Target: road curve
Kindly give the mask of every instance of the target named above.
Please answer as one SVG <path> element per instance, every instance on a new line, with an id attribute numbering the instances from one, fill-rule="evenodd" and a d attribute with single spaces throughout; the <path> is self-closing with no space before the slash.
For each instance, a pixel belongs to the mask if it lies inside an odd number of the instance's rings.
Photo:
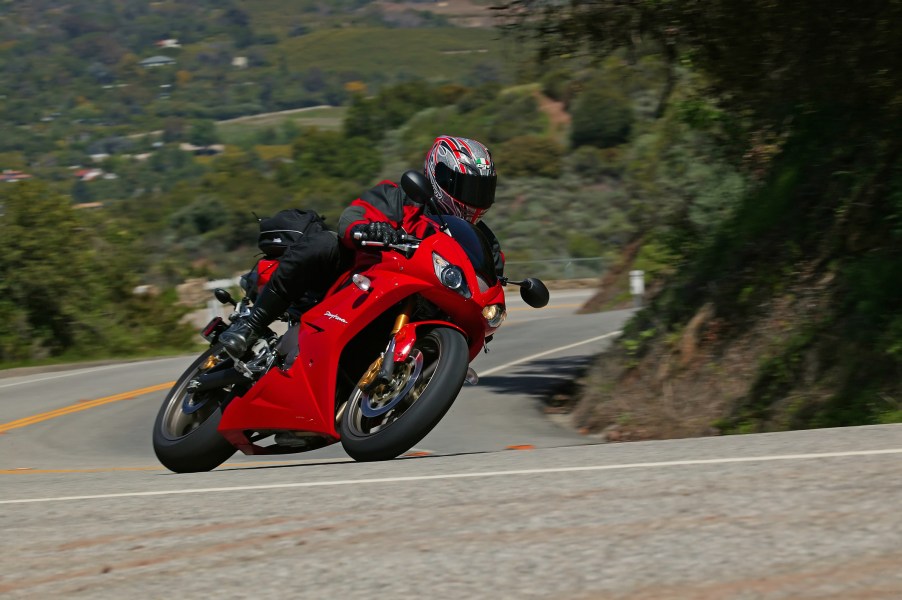
<path id="1" fill-rule="evenodd" d="M 548 421 L 539 410 L 539 397 L 612 339 L 628 313 L 573 315 L 585 292 L 553 293 L 553 307 L 540 311 L 514 310 L 489 353 L 476 360 L 481 384 L 466 388 L 446 419 L 419 446 L 429 454 L 380 463 L 353 463 L 334 447 L 278 460 L 238 457 L 211 473 L 175 476 L 156 465 L 149 442 L 150 427 L 164 391 L 144 391 L 176 378 L 190 357 L 0 379 L 0 597 L 118 598 L 124 595 L 240 598 L 292 594 L 327 594 L 345 598 L 817 598 L 902 598 L 902 522 L 897 505 L 902 487 L 902 425 L 624 444 L 601 444 Z"/>
<path id="2" fill-rule="evenodd" d="M 41 470 L 116 468 L 140 468 L 158 466 L 150 444 L 150 427 L 166 391 L 194 357 L 187 357 L 90 367 L 82 369 L 0 379 L 0 470 L 22 469 Z M 573 314 L 592 293 L 588 290 L 556 291 L 548 308 L 533 310 L 516 298 L 509 300 L 509 317 L 489 349 L 472 363 L 476 370 L 485 374 L 477 387 L 466 386 L 444 421 L 416 448 L 421 452 L 448 454 L 502 450 L 511 445 L 545 447 L 592 442 L 546 419 L 538 409 L 546 391 L 568 378 L 592 355 L 608 345 L 630 311 L 581 315 Z M 347 458 L 339 444 L 316 452 L 294 455 L 274 462 Z M 273 462 L 272 458 L 237 455 L 232 462 Z"/>

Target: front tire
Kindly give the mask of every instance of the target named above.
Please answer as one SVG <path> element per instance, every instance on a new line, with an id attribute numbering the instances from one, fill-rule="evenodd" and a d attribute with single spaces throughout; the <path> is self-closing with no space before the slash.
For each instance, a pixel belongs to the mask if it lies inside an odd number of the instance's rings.
<path id="1" fill-rule="evenodd" d="M 203 405 L 195 411 L 189 413 L 185 411 L 184 402 L 189 393 L 186 388 L 190 381 L 209 369 L 210 365 L 220 360 L 221 348 L 215 347 L 201 354 L 182 375 L 166 396 L 156 418 L 153 430 L 153 447 L 159 461 L 167 468 L 176 473 L 184 473 L 209 471 L 220 465 L 235 453 L 236 449 L 217 431 L 222 414 L 221 403 L 230 392 L 218 389 L 198 393 L 208 395 L 203 399 Z"/>
<path id="2" fill-rule="evenodd" d="M 373 391 L 371 395 L 364 394 L 359 388 L 355 389 L 342 413 L 340 427 L 341 443 L 348 455 L 358 461 L 375 461 L 392 459 L 407 451 L 426 436 L 438 423 L 454 402 L 464 382 L 468 365 L 468 349 L 465 337 L 458 331 L 444 326 L 432 330 L 416 341 L 406 362 L 395 365 L 395 381 Z M 379 411 L 379 405 L 392 407 L 388 412 L 374 416 L 365 416 L 362 402 Z"/>

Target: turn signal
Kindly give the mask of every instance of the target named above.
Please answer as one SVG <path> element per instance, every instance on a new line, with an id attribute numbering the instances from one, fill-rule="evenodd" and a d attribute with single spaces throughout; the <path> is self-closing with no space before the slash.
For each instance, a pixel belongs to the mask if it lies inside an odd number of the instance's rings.
<path id="1" fill-rule="evenodd" d="M 372 287 L 371 280 L 367 277 L 361 274 L 357 273 L 352 276 L 352 281 L 356 287 L 365 292 L 369 292 Z"/>
<path id="2" fill-rule="evenodd" d="M 490 327 L 495 328 L 501 325 L 501 324 L 506 317 L 506 311 L 504 306 L 500 304 L 495 304 L 487 306 L 483 309 L 482 313 L 487 322 Z"/>

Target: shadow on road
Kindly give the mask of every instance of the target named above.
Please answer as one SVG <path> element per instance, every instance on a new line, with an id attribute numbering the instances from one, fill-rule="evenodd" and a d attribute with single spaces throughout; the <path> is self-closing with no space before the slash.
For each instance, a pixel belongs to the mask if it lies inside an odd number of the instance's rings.
<path id="1" fill-rule="evenodd" d="M 545 359 L 533 361 L 519 365 L 511 372 L 504 375 L 499 374 L 480 377 L 479 387 L 487 388 L 495 392 L 506 394 L 519 394 L 539 399 L 545 399 L 570 383 L 584 372 L 594 360 L 595 356 L 580 356 L 555 359 Z"/>

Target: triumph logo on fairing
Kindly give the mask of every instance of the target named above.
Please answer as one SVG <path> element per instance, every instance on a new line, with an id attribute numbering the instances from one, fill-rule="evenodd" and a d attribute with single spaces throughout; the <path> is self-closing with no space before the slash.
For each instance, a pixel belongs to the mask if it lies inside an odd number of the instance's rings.
<path id="1" fill-rule="evenodd" d="M 335 320 L 339 321 L 345 324 L 349 323 L 344 319 L 339 316 L 327 311 L 325 314 L 326 317 Z"/>

